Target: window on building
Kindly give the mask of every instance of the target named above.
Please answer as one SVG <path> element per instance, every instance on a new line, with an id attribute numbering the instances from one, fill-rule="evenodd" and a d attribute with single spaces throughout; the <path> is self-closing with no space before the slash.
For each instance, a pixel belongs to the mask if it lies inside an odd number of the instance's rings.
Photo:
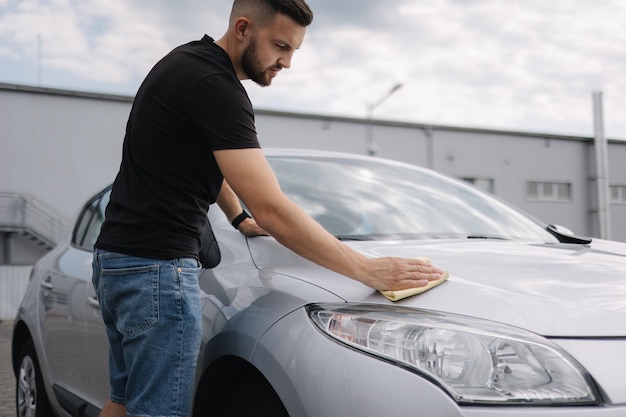
<path id="1" fill-rule="evenodd" d="M 551 182 L 528 181 L 527 184 L 527 199 L 543 201 L 553 201 L 568 202 L 572 200 L 572 190 L 571 183 Z"/>
<path id="2" fill-rule="evenodd" d="M 463 177 L 461 177 L 462 180 L 469 183 L 482 190 L 493 194 L 495 191 L 495 182 L 493 179 L 487 178 Z"/>
<path id="3" fill-rule="evenodd" d="M 611 185 L 610 187 L 611 203 L 621 203 L 626 204 L 626 185 Z"/>

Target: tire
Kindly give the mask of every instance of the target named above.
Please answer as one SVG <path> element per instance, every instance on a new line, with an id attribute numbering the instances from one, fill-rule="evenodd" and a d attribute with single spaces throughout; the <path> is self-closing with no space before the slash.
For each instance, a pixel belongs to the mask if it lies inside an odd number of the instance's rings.
<path id="1" fill-rule="evenodd" d="M 228 406 L 225 414 L 234 417 L 275 417 L 288 416 L 282 403 L 269 385 L 263 378 L 257 377 L 248 377 L 244 381 L 240 381 L 228 396 L 227 402 Z"/>
<path id="2" fill-rule="evenodd" d="M 19 366 L 15 392 L 17 417 L 48 417 L 52 416 L 50 406 L 43 382 L 41 372 L 32 340 L 28 339 L 24 343 L 19 356 Z"/>
<path id="3" fill-rule="evenodd" d="M 193 414 L 194 417 L 289 417 L 280 399 L 267 381 L 259 374 L 255 372 L 249 372 L 232 381 L 224 386 L 220 387 L 221 392 L 218 397 L 209 397 L 208 401 L 205 399 L 198 402 Z"/>

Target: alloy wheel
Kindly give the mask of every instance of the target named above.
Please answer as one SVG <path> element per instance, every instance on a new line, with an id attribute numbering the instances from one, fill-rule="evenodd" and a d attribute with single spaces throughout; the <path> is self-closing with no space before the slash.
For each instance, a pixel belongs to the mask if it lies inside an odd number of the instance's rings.
<path id="1" fill-rule="evenodd" d="M 35 417 L 36 414 L 37 398 L 36 369 L 31 356 L 25 355 L 20 364 L 16 396 L 17 394 L 17 409 L 19 417 Z"/>

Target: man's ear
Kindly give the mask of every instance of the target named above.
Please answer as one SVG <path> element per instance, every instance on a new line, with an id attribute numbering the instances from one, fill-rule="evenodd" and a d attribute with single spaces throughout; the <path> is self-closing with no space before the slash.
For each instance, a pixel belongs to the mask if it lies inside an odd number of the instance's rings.
<path id="1" fill-rule="evenodd" d="M 240 41 L 245 40 L 249 36 L 250 28 L 251 23 L 249 19 L 245 17 L 240 17 L 235 20 L 234 26 L 234 30 L 235 34 Z"/>

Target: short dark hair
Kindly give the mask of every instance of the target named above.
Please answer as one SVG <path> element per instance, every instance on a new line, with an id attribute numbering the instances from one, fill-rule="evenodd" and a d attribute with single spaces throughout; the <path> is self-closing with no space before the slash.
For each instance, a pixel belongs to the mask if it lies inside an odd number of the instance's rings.
<path id="1" fill-rule="evenodd" d="M 255 17 L 262 25 L 268 23 L 274 19 L 278 13 L 288 16 L 303 27 L 309 26 L 312 22 L 313 18 L 313 12 L 304 0 L 235 0 L 233 4 L 231 15 L 231 20 L 238 17 L 248 14 Z"/>

